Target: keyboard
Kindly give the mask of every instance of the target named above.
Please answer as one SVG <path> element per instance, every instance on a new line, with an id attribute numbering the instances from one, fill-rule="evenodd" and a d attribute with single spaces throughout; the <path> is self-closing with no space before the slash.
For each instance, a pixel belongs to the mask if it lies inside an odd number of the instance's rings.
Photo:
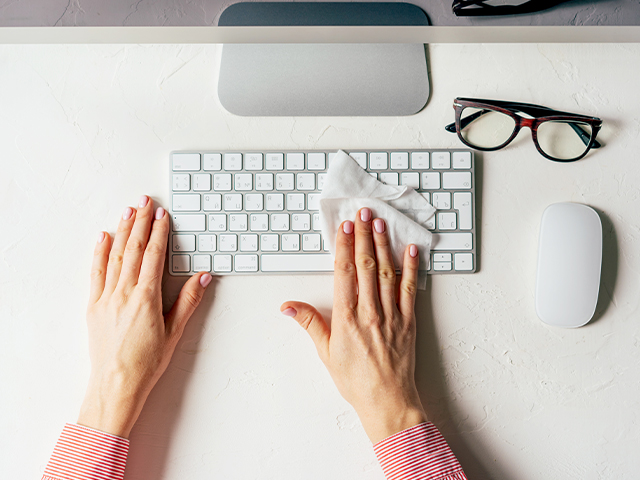
<path id="1" fill-rule="evenodd" d="M 320 230 L 319 202 L 328 166 L 335 152 L 319 151 L 246 152 L 221 151 L 217 152 L 173 152 L 170 159 L 171 197 L 172 201 L 169 270 L 172 275 L 181 276 L 206 271 L 219 275 L 333 272 L 333 260 Z M 395 150 L 361 150 L 348 152 L 360 166 L 381 182 L 396 185 L 409 185 L 422 194 L 437 210 L 427 226 L 433 233 L 432 249 L 427 272 L 434 274 L 474 273 L 477 265 L 475 206 L 474 155 L 472 151 L 455 149 Z"/>

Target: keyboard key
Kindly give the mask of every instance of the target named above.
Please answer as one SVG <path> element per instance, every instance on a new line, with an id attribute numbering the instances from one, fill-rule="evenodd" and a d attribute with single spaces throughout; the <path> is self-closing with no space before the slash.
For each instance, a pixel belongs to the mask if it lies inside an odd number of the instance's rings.
<path id="1" fill-rule="evenodd" d="M 404 170 L 408 169 L 409 163 L 408 157 L 408 152 L 394 152 L 390 154 L 391 164 L 391 169 L 399 169 Z"/>
<path id="2" fill-rule="evenodd" d="M 191 252 L 195 251 L 196 242 L 195 241 L 195 235 L 181 235 L 172 235 L 173 244 L 172 248 L 174 252 Z"/>
<path id="3" fill-rule="evenodd" d="M 421 192 L 420 194 L 427 202 L 431 203 L 430 200 L 430 194 L 426 192 Z"/>
<path id="4" fill-rule="evenodd" d="M 452 165 L 453 169 L 471 169 L 471 152 L 454 152 L 452 155 Z"/>
<path id="5" fill-rule="evenodd" d="M 373 170 L 386 170 L 388 167 L 388 160 L 386 152 L 373 152 L 369 154 L 369 168 Z"/>
<path id="6" fill-rule="evenodd" d="M 429 152 L 411 152 L 411 168 L 415 170 L 429 169 Z"/>
<path id="7" fill-rule="evenodd" d="M 173 187 L 173 191 L 190 191 L 190 174 L 174 174 L 172 183 Z"/>
<path id="8" fill-rule="evenodd" d="M 297 185 L 297 190 L 305 191 L 314 190 L 315 188 L 315 174 L 311 173 L 299 173 L 296 175 Z"/>
<path id="9" fill-rule="evenodd" d="M 422 189 L 431 190 L 440 189 L 440 174 L 437 172 L 422 172 Z"/>
<path id="10" fill-rule="evenodd" d="M 222 207 L 222 194 L 208 194 L 203 196 L 203 210 L 208 211 L 220 211 Z"/>
<path id="11" fill-rule="evenodd" d="M 291 214 L 291 230 L 296 231 L 306 231 L 310 230 L 311 226 L 311 216 L 307 213 L 301 214 Z"/>
<path id="12" fill-rule="evenodd" d="M 271 231 L 289 231 L 289 214 L 271 214 Z"/>
<path id="13" fill-rule="evenodd" d="M 174 194 L 172 197 L 172 207 L 173 211 L 179 212 L 188 211 L 200 211 L 200 194 Z"/>
<path id="14" fill-rule="evenodd" d="M 433 270 L 436 271 L 451 271 L 452 269 L 452 263 L 450 262 L 436 262 L 434 261 L 432 265 Z"/>
<path id="15" fill-rule="evenodd" d="M 212 252 L 216 251 L 216 235 L 199 235 L 199 247 L 199 251 L 204 252 Z"/>
<path id="16" fill-rule="evenodd" d="M 469 253 L 455 253 L 454 256 L 454 267 L 456 271 L 473 271 L 473 254 Z"/>
<path id="17" fill-rule="evenodd" d="M 237 251 L 237 234 L 219 234 L 219 250 L 222 252 L 233 252 Z"/>
<path id="18" fill-rule="evenodd" d="M 260 153 L 247 153 L 244 157 L 245 166 L 245 170 L 250 171 L 263 170 L 263 155 Z"/>
<path id="19" fill-rule="evenodd" d="M 434 192 L 432 196 L 433 200 L 432 205 L 438 210 L 449 210 L 451 207 L 451 192 Z"/>
<path id="20" fill-rule="evenodd" d="M 425 227 L 429 230 L 435 230 L 435 227 L 436 215 L 432 215 L 425 223 Z"/>
<path id="21" fill-rule="evenodd" d="M 231 178 L 231 174 L 225 173 L 219 174 L 214 174 L 214 191 L 231 191 L 232 187 Z"/>
<path id="22" fill-rule="evenodd" d="M 452 254 L 450 253 L 434 253 L 433 256 L 433 261 L 436 262 L 451 262 L 452 260 Z"/>
<path id="23" fill-rule="evenodd" d="M 235 191 L 251 191 L 253 188 L 253 175 L 249 173 L 238 173 L 234 175 L 235 185 Z"/>
<path id="24" fill-rule="evenodd" d="M 239 254 L 235 256 L 235 272 L 258 272 L 258 255 L 245 255 Z"/>
<path id="25" fill-rule="evenodd" d="M 304 170 L 305 166 L 304 165 L 304 153 L 287 153 L 286 156 L 286 170 Z"/>
<path id="26" fill-rule="evenodd" d="M 303 240 L 302 251 L 320 251 L 321 247 L 321 239 L 320 234 L 303 234 Z"/>
<path id="27" fill-rule="evenodd" d="M 172 271 L 178 273 L 185 273 L 190 271 L 190 255 L 173 255 L 172 260 Z"/>
<path id="28" fill-rule="evenodd" d="M 266 155 L 266 170 L 270 170 L 274 171 L 283 170 L 284 168 L 284 155 L 281 153 L 271 153 Z"/>
<path id="29" fill-rule="evenodd" d="M 173 216 L 173 231 L 205 231 L 205 214 L 178 214 Z"/>
<path id="30" fill-rule="evenodd" d="M 451 169 L 451 159 L 450 152 L 435 152 L 431 154 L 432 164 L 432 169 Z"/>
<path id="31" fill-rule="evenodd" d="M 263 210 L 263 194 L 245 194 L 245 210 L 250 211 L 259 211 Z"/>
<path id="32" fill-rule="evenodd" d="M 384 173 L 380 173 L 380 181 L 381 181 L 386 184 L 391 185 L 398 186 L 399 184 L 399 177 L 398 173 L 392 172 L 382 172 Z"/>
<path id="33" fill-rule="evenodd" d="M 331 254 L 300 254 L 263 254 L 261 257 L 261 270 L 264 272 L 297 272 L 320 271 L 328 272 L 333 271 L 333 259 Z"/>
<path id="34" fill-rule="evenodd" d="M 401 175 L 401 185 L 406 185 L 415 189 L 420 189 L 420 174 L 416 172 L 403 172 Z"/>
<path id="35" fill-rule="evenodd" d="M 247 252 L 256 252 L 258 249 L 258 234 L 242 234 L 240 237 L 240 251 Z"/>
<path id="36" fill-rule="evenodd" d="M 198 254 L 193 256 L 193 271 L 196 272 L 206 271 L 209 272 L 211 271 L 211 256 L 207 254 Z"/>
<path id="37" fill-rule="evenodd" d="M 248 214 L 229 214 L 229 231 L 247 231 L 248 227 Z"/>
<path id="38" fill-rule="evenodd" d="M 193 174 L 193 191 L 205 191 L 207 192 L 211 190 L 211 174 Z"/>
<path id="39" fill-rule="evenodd" d="M 200 154 L 196 153 L 173 153 L 172 156 L 172 167 L 173 171 L 200 171 Z"/>
<path id="40" fill-rule="evenodd" d="M 287 191 L 294 190 L 294 173 L 282 173 L 280 174 L 276 174 L 276 190 L 283 191 Z"/>
<path id="41" fill-rule="evenodd" d="M 223 155 L 223 160 L 224 170 L 229 171 L 238 171 L 242 169 L 242 154 L 238 153 L 228 153 Z"/>
<path id="42" fill-rule="evenodd" d="M 450 233 L 433 233 L 432 248 L 433 251 L 452 250 L 472 250 L 473 246 L 473 238 L 471 233 L 462 232 Z"/>
<path id="43" fill-rule="evenodd" d="M 250 217 L 250 231 L 268 231 L 268 214 L 252 214 Z"/>
<path id="44" fill-rule="evenodd" d="M 459 211 L 459 221 L 461 230 L 472 230 L 472 196 L 471 192 L 455 192 L 453 196 L 454 198 L 454 208 Z"/>
<path id="45" fill-rule="evenodd" d="M 319 231 L 321 230 L 320 219 L 319 213 L 314 213 L 312 217 L 312 229 L 315 231 Z"/>
<path id="46" fill-rule="evenodd" d="M 232 255 L 213 255 L 213 268 L 214 272 L 224 273 L 231 272 L 232 268 Z"/>
<path id="47" fill-rule="evenodd" d="M 306 167 L 310 170 L 325 170 L 326 168 L 325 153 L 309 153 L 307 157 L 308 166 Z"/>
<path id="48" fill-rule="evenodd" d="M 265 252 L 277 252 L 279 249 L 279 235 L 275 234 L 262 234 L 260 237 L 261 246 L 261 250 Z"/>
<path id="49" fill-rule="evenodd" d="M 319 210 L 321 194 L 308 194 L 307 197 L 307 209 L 313 211 L 317 211 Z"/>
<path id="50" fill-rule="evenodd" d="M 378 178 L 378 174 L 375 172 L 369 172 L 369 175 L 373 177 L 373 178 L 377 180 Z"/>
<path id="51" fill-rule="evenodd" d="M 283 234 L 281 238 L 282 251 L 300 251 L 300 234 Z"/>
<path id="52" fill-rule="evenodd" d="M 471 189 L 471 172 L 444 172 L 442 176 L 443 189 Z"/>
<path id="53" fill-rule="evenodd" d="M 444 212 L 442 213 L 438 213 L 438 229 L 443 230 L 455 230 L 457 227 L 457 223 L 456 214 L 453 212 Z"/>
<path id="54" fill-rule="evenodd" d="M 284 194 L 277 193 L 275 194 L 266 194 L 266 211 L 280 211 L 284 210 Z"/>
<path id="55" fill-rule="evenodd" d="M 287 194 L 287 201 L 286 205 L 288 210 L 293 211 L 300 211 L 304 210 L 305 206 L 305 193 L 296 193 L 294 194 Z"/>
<path id="56" fill-rule="evenodd" d="M 208 171 L 220 171 L 222 163 L 222 156 L 218 152 L 214 154 L 203 154 L 203 170 Z"/>
<path id="57" fill-rule="evenodd" d="M 209 231 L 226 231 L 227 221 L 227 217 L 225 213 L 221 214 L 213 214 L 209 215 Z"/>
<path id="58" fill-rule="evenodd" d="M 272 173 L 268 173 L 266 174 L 256 174 L 256 190 L 261 191 L 269 191 L 273 190 L 273 180 L 274 178 Z"/>
<path id="59" fill-rule="evenodd" d="M 367 169 L 367 154 L 365 153 L 355 152 L 357 153 L 349 153 L 349 157 L 350 155 L 363 169 Z"/>
<path id="60" fill-rule="evenodd" d="M 318 174 L 317 179 L 317 189 L 321 191 L 323 188 L 326 177 L 326 174 L 324 173 L 322 174 Z"/>
<path id="61" fill-rule="evenodd" d="M 224 204 L 224 211 L 238 211 L 242 210 L 242 195 L 234 193 L 232 194 L 226 194 L 223 196 Z"/>

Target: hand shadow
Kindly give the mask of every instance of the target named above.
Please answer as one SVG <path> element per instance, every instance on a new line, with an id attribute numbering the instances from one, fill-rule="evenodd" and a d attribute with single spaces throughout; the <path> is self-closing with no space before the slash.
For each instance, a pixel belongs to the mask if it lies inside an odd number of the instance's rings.
<path id="1" fill-rule="evenodd" d="M 192 374 L 198 350 L 183 348 L 186 342 L 193 343 L 200 339 L 209 313 L 213 304 L 217 280 L 215 276 L 205 292 L 202 301 L 188 322 L 167 369 L 151 392 L 140 415 L 131 432 L 130 438 L 131 442 L 125 473 L 125 480 L 146 480 L 163 478 L 166 470 L 170 450 L 184 398 L 184 394 L 193 376 Z M 168 305 L 173 305 L 187 277 L 172 277 L 165 274 L 163 281 L 163 304 L 166 313 Z"/>
<path id="2" fill-rule="evenodd" d="M 416 303 L 417 331 L 416 350 L 416 381 L 421 400 L 429 419 L 441 432 L 459 461 L 467 477 L 474 480 L 488 480 L 497 478 L 504 479 L 504 475 L 492 476 L 477 458 L 494 458 L 489 452 L 483 453 L 482 445 L 469 446 L 456 427 L 456 422 L 451 414 L 444 379 L 444 374 L 441 362 L 441 349 L 437 342 L 430 291 L 431 277 L 428 277 L 427 291 L 418 291 Z M 496 472 L 496 465 L 493 461 L 492 472 Z"/>

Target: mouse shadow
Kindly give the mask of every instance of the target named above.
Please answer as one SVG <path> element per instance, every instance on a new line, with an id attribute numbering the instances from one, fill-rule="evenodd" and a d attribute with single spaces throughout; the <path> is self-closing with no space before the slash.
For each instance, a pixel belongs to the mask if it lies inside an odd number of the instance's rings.
<path id="1" fill-rule="evenodd" d="M 600 283 L 595 313 L 590 323 L 591 324 L 600 320 L 614 303 L 614 293 L 618 275 L 619 253 L 617 235 L 613 223 L 609 217 L 604 211 L 592 206 L 601 219 L 603 239 L 602 260 Z"/>
<path id="2" fill-rule="evenodd" d="M 430 290 L 431 277 L 429 275 L 427 290 L 418 292 L 416 303 L 417 333 L 416 346 L 416 382 L 420 397 L 428 418 L 440 431 L 445 438 L 461 465 L 467 477 L 476 480 L 492 480 L 508 478 L 504 473 L 496 473 L 501 470 L 494 453 L 478 444 L 470 445 L 457 426 L 458 422 L 454 417 L 451 410 L 449 397 L 445 383 L 445 373 L 442 366 L 441 347 L 438 343 L 436 330 L 433 318 L 433 311 Z M 482 463 L 478 458 L 491 459 L 491 473 Z"/>
<path id="3" fill-rule="evenodd" d="M 185 327 L 183 334 L 177 345 L 167 369 L 152 390 L 138 419 L 131 432 L 129 453 L 124 478 L 128 480 L 144 480 L 164 478 L 170 457 L 170 452 L 181 413 L 187 388 L 195 375 L 194 368 L 199 351 L 198 344 L 205 332 L 208 315 L 213 305 L 218 278 L 215 275 L 206 290 L 203 299 Z M 163 305 L 173 305 L 188 277 L 175 277 L 165 274 L 163 281 Z"/>

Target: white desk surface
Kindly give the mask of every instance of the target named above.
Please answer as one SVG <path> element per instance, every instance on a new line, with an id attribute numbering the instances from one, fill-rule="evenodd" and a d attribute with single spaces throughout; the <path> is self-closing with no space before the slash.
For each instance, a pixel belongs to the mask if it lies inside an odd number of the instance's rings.
<path id="1" fill-rule="evenodd" d="M 472 275 L 432 277 L 418 299 L 417 379 L 423 400 L 471 479 L 561 480 L 634 479 L 640 478 L 640 336 L 638 311 L 640 284 L 640 90 L 638 84 L 640 45 L 430 45 L 433 95 L 424 112 L 405 118 L 239 118 L 224 112 L 216 98 L 217 46 L 0 46 L 0 315 L 2 331 L 0 338 L 0 469 L 4 478 L 39 478 L 64 422 L 75 422 L 89 373 L 85 318 L 90 262 L 98 231 L 114 232 L 122 210 L 145 193 L 169 208 L 167 155 L 173 149 L 288 149 L 380 147 L 458 147 L 460 141 L 442 128 L 453 119 L 452 99 L 457 96 L 519 100 L 602 117 L 604 125 L 599 138 L 606 146 L 574 164 L 556 164 L 538 155 L 526 130 L 510 148 L 481 155 L 477 170 L 480 230 L 480 272 Z M 353 408 L 340 398 L 305 331 L 278 311 L 284 299 L 308 300 L 328 312 L 332 297 L 332 276 L 222 278 L 213 282 L 186 330 L 167 371 L 152 394 L 132 434 L 126 479 L 384 479 Z M 547 204 L 572 200 L 596 207 L 604 225 L 604 261 L 600 301 L 594 322 L 574 331 L 542 325 L 534 312 L 534 289 L 539 221 Z M 175 299 L 181 281 L 167 278 L 165 297 Z"/>

